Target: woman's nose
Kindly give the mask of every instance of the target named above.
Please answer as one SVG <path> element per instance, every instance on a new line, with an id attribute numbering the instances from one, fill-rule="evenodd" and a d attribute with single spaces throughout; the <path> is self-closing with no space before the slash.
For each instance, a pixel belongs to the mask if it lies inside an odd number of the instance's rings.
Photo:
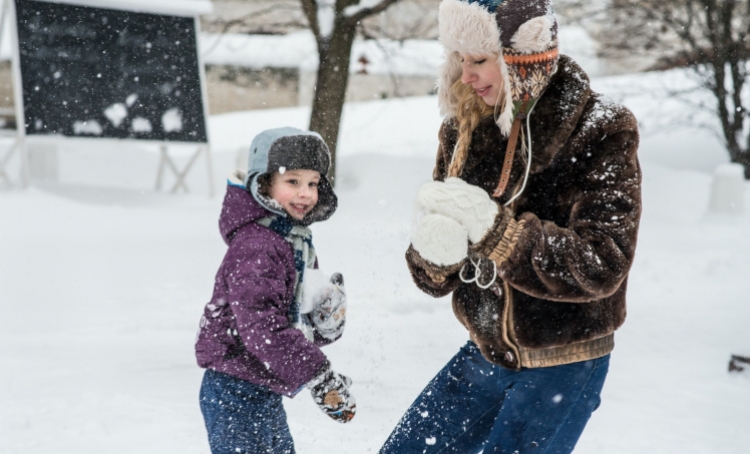
<path id="1" fill-rule="evenodd" d="M 474 81 L 475 77 L 476 79 L 476 74 L 465 66 L 463 66 L 462 69 L 461 82 L 464 84 L 469 84 Z"/>

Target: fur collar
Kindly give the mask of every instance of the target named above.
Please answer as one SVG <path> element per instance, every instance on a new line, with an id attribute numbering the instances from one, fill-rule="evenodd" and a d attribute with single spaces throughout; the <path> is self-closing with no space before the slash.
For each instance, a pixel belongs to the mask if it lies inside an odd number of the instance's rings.
<path id="1" fill-rule="evenodd" d="M 588 76 L 579 65 L 568 56 L 560 55 L 558 70 L 553 77 L 546 91 L 537 104 L 530 118 L 533 157 L 531 173 L 540 173 L 548 167 L 558 152 L 567 142 L 577 125 L 591 94 Z"/>

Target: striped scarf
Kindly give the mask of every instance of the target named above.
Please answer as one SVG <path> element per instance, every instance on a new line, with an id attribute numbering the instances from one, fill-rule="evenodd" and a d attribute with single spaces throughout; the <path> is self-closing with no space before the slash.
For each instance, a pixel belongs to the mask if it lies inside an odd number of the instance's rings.
<path id="1" fill-rule="evenodd" d="M 312 242 L 312 233 L 309 228 L 293 224 L 287 217 L 279 215 L 272 215 L 255 221 L 259 225 L 269 228 L 281 236 L 293 246 L 295 271 L 295 284 L 294 297 L 289 309 L 287 316 L 291 325 L 303 332 L 309 340 L 313 341 L 313 329 L 307 314 L 300 314 L 301 294 L 305 268 L 315 268 L 316 255 Z"/>

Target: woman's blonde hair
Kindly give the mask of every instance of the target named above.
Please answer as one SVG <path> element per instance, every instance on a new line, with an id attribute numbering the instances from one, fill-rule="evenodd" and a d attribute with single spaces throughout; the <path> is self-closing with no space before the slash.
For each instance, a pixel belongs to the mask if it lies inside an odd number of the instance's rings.
<path id="1" fill-rule="evenodd" d="M 458 124 L 458 137 L 448 171 L 448 177 L 459 177 L 467 158 L 473 132 L 483 118 L 492 115 L 497 118 L 499 106 L 504 105 L 504 79 L 499 89 L 499 96 L 495 106 L 488 105 L 477 95 L 475 90 L 469 85 L 462 83 L 459 77 L 450 88 L 451 93 L 456 101 L 456 117 Z"/>

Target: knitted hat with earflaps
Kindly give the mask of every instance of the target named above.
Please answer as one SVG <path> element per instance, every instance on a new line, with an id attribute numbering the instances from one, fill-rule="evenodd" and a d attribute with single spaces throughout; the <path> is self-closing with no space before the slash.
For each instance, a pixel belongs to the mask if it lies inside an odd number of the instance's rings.
<path id="1" fill-rule="evenodd" d="M 461 77 L 462 71 L 460 54 L 476 56 L 498 54 L 498 64 L 505 83 L 505 99 L 496 122 L 503 135 L 509 138 L 508 147 L 499 185 L 493 196 L 498 197 L 504 192 L 510 172 L 508 162 L 512 161 L 522 120 L 526 117 L 543 93 L 557 69 L 558 56 L 557 23 L 550 0 L 442 0 L 439 10 L 439 36 L 445 50 L 445 61 L 441 67 L 438 82 L 439 105 L 442 114 L 449 118 L 455 116 L 458 101 L 451 92 L 452 85 Z"/>

